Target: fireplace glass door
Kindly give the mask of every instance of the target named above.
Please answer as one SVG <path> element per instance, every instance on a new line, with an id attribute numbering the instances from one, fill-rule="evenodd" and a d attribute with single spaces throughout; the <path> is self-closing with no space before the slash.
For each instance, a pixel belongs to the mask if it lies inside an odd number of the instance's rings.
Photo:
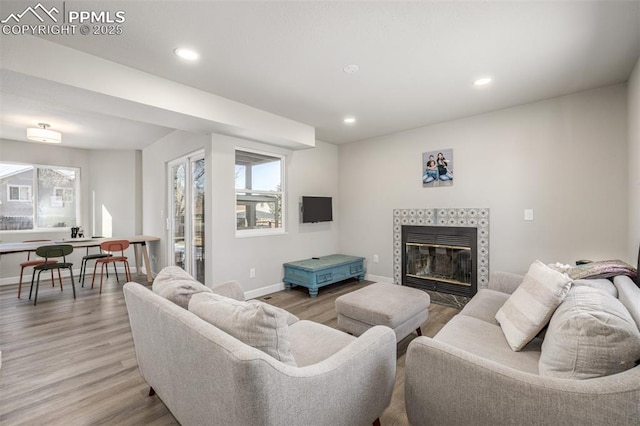
<path id="1" fill-rule="evenodd" d="M 418 243 L 406 243 L 406 274 L 408 276 L 420 279 L 425 279 L 465 286 L 471 286 L 472 281 L 472 265 L 471 248 L 459 246 Z"/>

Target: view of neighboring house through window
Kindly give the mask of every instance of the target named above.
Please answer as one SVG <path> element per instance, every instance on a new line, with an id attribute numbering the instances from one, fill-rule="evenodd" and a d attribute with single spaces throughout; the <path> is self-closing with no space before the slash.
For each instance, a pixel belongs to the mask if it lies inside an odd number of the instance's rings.
<path id="1" fill-rule="evenodd" d="M 77 168 L 0 162 L 0 230 L 28 230 L 42 228 L 53 228 L 77 226 L 79 214 L 78 194 L 79 190 L 79 169 Z"/>
<path id="2" fill-rule="evenodd" d="M 31 201 L 31 185 L 8 185 L 8 201 Z"/>
<path id="3" fill-rule="evenodd" d="M 285 157 L 281 156 L 242 149 L 237 149 L 235 156 L 236 223 L 237 235 L 250 234 L 275 233 L 284 231 L 284 165 Z"/>

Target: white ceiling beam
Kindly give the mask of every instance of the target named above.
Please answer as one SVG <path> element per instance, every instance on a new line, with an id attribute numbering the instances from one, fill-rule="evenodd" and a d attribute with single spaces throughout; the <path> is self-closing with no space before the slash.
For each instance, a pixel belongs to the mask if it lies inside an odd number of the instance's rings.
<path id="1" fill-rule="evenodd" d="M 2 41 L 2 58 L 1 69 L 54 83 L 58 92 L 61 85 L 68 86 L 74 95 L 95 102 L 92 108 L 97 109 L 96 103 L 102 105 L 103 113 L 118 117 L 132 119 L 163 126 L 171 125 L 179 130 L 227 134 L 294 149 L 311 148 L 315 146 L 315 127 L 304 124 L 203 91 L 85 53 L 53 42 L 30 36 L 4 37 Z"/>

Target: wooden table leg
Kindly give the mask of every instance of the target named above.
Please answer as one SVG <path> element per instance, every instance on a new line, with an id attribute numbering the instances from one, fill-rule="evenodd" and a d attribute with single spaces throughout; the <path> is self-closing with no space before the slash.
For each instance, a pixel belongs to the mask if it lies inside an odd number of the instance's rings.
<path id="1" fill-rule="evenodd" d="M 138 245 L 137 244 L 133 244 L 134 252 L 135 264 L 136 270 L 136 274 L 138 275 L 140 274 L 139 255 Z"/>
<path id="2" fill-rule="evenodd" d="M 146 242 L 141 242 L 142 248 L 142 252 L 145 270 L 146 270 L 147 279 L 148 283 L 152 283 L 153 282 L 153 278 L 151 270 L 151 266 L 147 247 Z"/>

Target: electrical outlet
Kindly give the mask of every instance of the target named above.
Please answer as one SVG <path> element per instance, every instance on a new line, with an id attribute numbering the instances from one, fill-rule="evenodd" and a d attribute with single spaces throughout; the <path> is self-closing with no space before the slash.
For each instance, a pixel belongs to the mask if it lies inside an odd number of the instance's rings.
<path id="1" fill-rule="evenodd" d="M 249 278 L 255 278 L 256 274 L 255 272 L 255 268 L 250 268 L 249 273 Z"/>
<path id="2" fill-rule="evenodd" d="M 376 254 L 374 254 L 373 257 L 373 261 L 374 263 L 378 263 L 379 261 L 379 256 Z"/>

